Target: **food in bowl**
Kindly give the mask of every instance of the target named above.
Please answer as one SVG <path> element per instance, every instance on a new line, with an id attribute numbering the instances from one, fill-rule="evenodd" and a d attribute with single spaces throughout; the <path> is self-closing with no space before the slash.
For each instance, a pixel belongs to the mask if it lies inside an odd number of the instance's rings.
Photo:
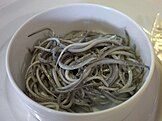
<path id="1" fill-rule="evenodd" d="M 25 78 L 26 82 L 26 88 L 25 93 L 32 99 L 40 104 L 52 109 L 61 111 L 74 112 L 78 113 L 83 112 L 92 112 L 100 110 L 109 108 L 117 105 L 127 100 L 137 92 L 141 85 L 143 81 L 143 76 L 145 75 L 145 71 L 149 69 L 149 67 L 145 65 L 139 55 L 137 54 L 135 44 L 132 47 L 130 38 L 128 33 L 125 29 L 125 38 L 118 35 L 86 30 L 78 30 L 72 31 L 64 35 L 56 35 L 50 28 L 46 28 L 30 34 L 28 37 L 34 36 L 36 34 L 46 30 L 46 35 L 38 40 L 29 51 L 31 55 L 31 60 L 26 72 Z"/>

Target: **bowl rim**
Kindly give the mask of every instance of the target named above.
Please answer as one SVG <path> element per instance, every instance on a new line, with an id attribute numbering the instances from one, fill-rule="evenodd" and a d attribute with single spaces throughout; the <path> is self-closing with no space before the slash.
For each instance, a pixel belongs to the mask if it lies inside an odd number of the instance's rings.
<path id="1" fill-rule="evenodd" d="M 47 112 L 58 114 L 66 115 L 71 116 L 80 116 L 93 115 L 105 113 L 111 112 L 119 109 L 123 107 L 128 104 L 129 104 L 141 94 L 145 91 L 149 84 L 153 75 L 153 74 L 155 67 L 155 56 L 154 52 L 153 47 L 148 37 L 141 27 L 132 19 L 125 14 L 113 8 L 101 5 L 89 3 L 71 3 L 73 4 L 60 5 L 56 7 L 53 7 L 43 11 L 39 12 L 28 19 L 19 27 L 13 35 L 11 39 L 7 48 L 6 57 L 6 69 L 9 80 L 11 84 L 19 95 L 20 95 L 20 98 L 25 98 L 21 100 L 26 100 L 26 102 L 31 103 L 35 107 L 39 109 L 43 110 Z M 35 18 L 38 16 L 39 16 L 44 13 L 47 13 L 53 10 L 58 9 L 73 7 L 75 6 L 82 7 L 88 6 L 89 7 L 96 7 L 100 9 L 103 9 L 112 11 L 123 16 L 134 24 L 139 30 L 146 39 L 148 43 L 149 47 L 151 51 L 150 55 L 152 60 L 151 59 L 150 69 L 145 81 L 140 89 L 131 97 L 129 99 L 118 105 L 110 108 L 94 112 L 84 113 L 76 113 L 64 112 L 51 109 L 41 105 L 27 96 L 17 85 L 13 78 L 11 73 L 9 64 L 10 60 L 10 56 L 12 44 L 16 41 L 15 38 L 17 34 L 25 25 L 29 23 Z M 32 110 L 36 110 L 34 109 L 33 108 L 26 104 L 26 106 L 29 106 Z"/>

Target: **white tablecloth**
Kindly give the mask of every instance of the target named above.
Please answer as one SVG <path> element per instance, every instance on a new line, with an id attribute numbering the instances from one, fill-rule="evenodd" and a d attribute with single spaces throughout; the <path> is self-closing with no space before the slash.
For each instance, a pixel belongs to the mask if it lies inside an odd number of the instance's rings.
<path id="1" fill-rule="evenodd" d="M 121 0 L 119 3 L 119 0 L 6 0 L 0 0 L 0 28 L 2 28 L 10 23 L 14 22 L 14 19 L 18 20 L 21 19 L 21 16 L 30 14 L 31 10 L 29 9 L 31 4 L 34 6 L 32 12 L 36 12 L 37 11 L 41 9 L 39 8 L 46 9 L 50 7 L 58 5 L 62 5 L 62 3 L 70 3 L 83 2 L 94 3 L 109 6 L 117 9 L 123 12 L 132 18 L 138 23 L 148 29 L 150 29 L 152 26 L 153 21 L 157 12 L 160 12 L 162 15 L 162 0 Z M 0 110 L 4 109 L 2 115 L 1 113 L 0 120 L 4 121 L 3 119 L 7 113 L 6 114 L 7 111 L 5 105 L 6 102 L 1 99 L 0 98 L 0 102 L 3 106 L 4 104 L 4 108 L 1 105 Z M 9 6 L 12 2 L 13 4 L 11 7 L 10 11 L 7 10 L 9 9 L 2 9 L 6 7 L 4 6 Z M 15 1 L 21 1 L 21 5 L 23 4 L 27 4 L 26 5 L 25 8 L 18 5 L 19 4 Z M 150 4 L 143 5 L 144 1 L 149 1 Z M 160 108 L 161 106 L 161 110 L 159 109 L 160 114 L 162 114 L 162 106 L 159 105 Z M 48 1 L 49 4 L 49 1 L 52 2 L 52 5 L 47 5 L 47 1 Z M 2 81 L 1 80 L 0 87 L 0 88 L 4 89 L 2 83 L 1 85 Z M 131 3 L 131 6 L 127 6 L 127 3 Z M 17 19 L 17 18 L 20 13 L 21 15 L 19 19 Z M 13 23 L 15 25 L 22 21 L 17 22 Z M 5 37 L 5 35 L 1 30 L 0 34 L 3 34 Z M 14 12 L 15 8 L 18 11 Z M 5 121 L 10 121 L 6 118 L 5 117 L 6 120 Z M 1 35 L 1 37 L 1 42 L 3 39 Z M 28 5 L 27 3 L 31 2 Z M 1 98 L 3 96 L 1 95 L 0 95 Z M 147 11 L 151 9 L 151 11 Z M 0 76 L 1 78 L 3 77 L 1 76 Z M 38 2 L 38 1 L 39 1 L 39 5 Z M 13 30 L 9 31 L 10 32 Z"/>

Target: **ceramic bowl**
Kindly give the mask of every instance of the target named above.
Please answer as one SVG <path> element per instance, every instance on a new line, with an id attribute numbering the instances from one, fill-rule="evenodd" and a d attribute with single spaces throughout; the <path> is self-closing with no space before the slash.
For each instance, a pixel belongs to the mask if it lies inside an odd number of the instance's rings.
<path id="1" fill-rule="evenodd" d="M 68 5 L 50 9 L 46 11 L 40 13 L 34 16 L 25 22 L 15 33 L 12 38 L 10 42 L 7 50 L 6 67 L 9 78 L 14 90 L 22 101 L 27 109 L 39 120 L 44 121 L 88 121 L 86 120 L 93 121 L 101 121 L 99 120 L 108 121 L 121 121 L 131 113 L 134 108 L 142 98 L 143 94 L 145 94 L 147 88 L 150 84 L 151 79 L 154 71 L 155 61 L 153 50 L 150 42 L 148 38 L 139 25 L 130 18 L 124 14 L 112 8 L 102 6 L 93 4 L 71 4 L 73 5 Z M 150 69 L 146 74 L 144 78 L 144 83 L 137 93 L 129 99 L 121 104 L 112 108 L 96 112 L 88 113 L 72 113 L 56 111 L 45 107 L 40 105 L 36 102 L 32 100 L 27 96 L 25 95 L 23 91 L 25 87 L 24 74 L 22 71 L 22 67 L 24 63 L 28 63 L 30 59 L 27 59 L 28 48 L 31 48 L 35 41 L 33 41 L 41 37 L 41 34 L 29 37 L 28 36 L 29 34 L 46 27 L 52 28 L 56 34 L 63 34 L 69 32 L 69 31 L 78 29 L 102 31 L 109 33 L 113 33 L 118 34 L 122 36 L 123 32 L 123 28 L 127 30 L 132 40 L 132 43 L 136 44 L 137 49 L 137 53 L 139 53 L 144 63 L 150 67 Z"/>

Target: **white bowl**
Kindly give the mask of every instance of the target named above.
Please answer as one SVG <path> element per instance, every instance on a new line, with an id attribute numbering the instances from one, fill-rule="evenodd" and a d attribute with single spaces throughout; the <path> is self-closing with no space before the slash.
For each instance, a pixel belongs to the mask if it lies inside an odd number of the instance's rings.
<path id="1" fill-rule="evenodd" d="M 152 76 L 154 71 L 155 61 L 152 45 L 146 35 L 142 30 L 139 25 L 138 25 L 131 19 L 122 13 L 114 9 L 98 5 L 90 4 L 75 4 L 54 8 L 38 14 L 31 18 L 21 26 L 13 36 L 7 50 L 6 67 L 9 78 L 14 90 L 25 105 L 28 110 L 35 116 L 42 121 L 87 121 L 85 120 L 94 121 L 98 121 L 102 120 L 111 121 L 121 121 L 132 112 L 134 108 L 142 98 L 143 94 L 146 94 L 146 89 L 150 84 Z M 144 63 L 150 67 L 150 69 L 144 78 L 145 82 L 138 92 L 133 96 L 129 99 L 123 103 L 110 109 L 104 110 L 98 112 L 86 113 L 72 113 L 56 111 L 45 107 L 40 105 L 32 100 L 27 96 L 23 92 L 25 84 L 24 77 L 24 73 L 20 72 L 25 59 L 26 63 L 27 61 L 26 56 L 28 52 L 27 48 L 31 48 L 37 38 L 41 36 L 36 35 L 29 38 L 28 35 L 34 32 L 43 28 L 48 27 L 54 29 L 55 33 L 62 34 L 68 32 L 72 30 L 81 29 L 97 30 L 104 31 L 108 33 L 114 33 L 123 35 L 121 29 L 124 28 L 127 30 L 133 42 L 137 47 L 137 51 L 141 56 Z"/>

